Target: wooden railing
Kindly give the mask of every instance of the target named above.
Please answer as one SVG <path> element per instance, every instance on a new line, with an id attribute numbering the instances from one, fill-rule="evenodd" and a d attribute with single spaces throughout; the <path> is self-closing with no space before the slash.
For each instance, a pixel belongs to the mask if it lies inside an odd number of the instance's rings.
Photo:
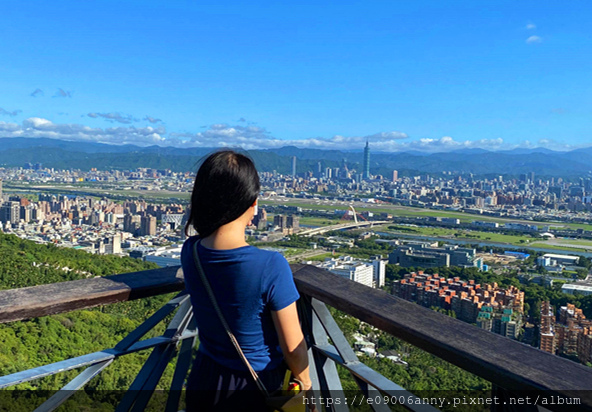
<path id="1" fill-rule="evenodd" d="M 312 266 L 292 265 L 295 281 L 302 298 L 298 306 L 310 349 L 309 353 L 315 394 L 338 398 L 341 387 L 335 364 L 343 365 L 353 376 L 366 396 L 381 393 L 390 396 L 413 396 L 410 392 L 385 378 L 359 361 L 327 309 L 327 304 L 414 345 L 491 382 L 502 395 L 524 393 L 578 399 L 577 410 L 592 410 L 592 369 L 481 329 L 378 290 L 369 288 Z M 167 405 L 167 410 L 176 410 L 197 334 L 187 294 L 182 292 L 113 348 L 96 353 L 0 377 L 0 388 L 84 366 L 88 367 L 63 389 L 79 389 L 116 358 L 139 350 L 152 349 L 152 353 L 117 410 L 140 410 L 152 393 L 166 366 L 173 356 L 183 357 L 174 374 L 171 394 L 175 394 Z M 0 323 L 9 322 L 184 290 L 183 271 L 175 267 L 10 290 L 0 291 Z M 175 309 L 176 313 L 163 336 L 144 340 L 139 339 Z M 73 391 L 57 391 L 43 410 L 55 410 Z M 574 405 L 544 405 L 548 410 L 574 410 Z M 430 405 L 407 405 L 412 410 L 434 410 Z M 327 410 L 347 410 L 347 405 L 331 405 Z M 385 405 L 372 405 L 374 410 L 387 410 Z M 502 405 L 491 405 L 494 410 L 507 409 Z"/>

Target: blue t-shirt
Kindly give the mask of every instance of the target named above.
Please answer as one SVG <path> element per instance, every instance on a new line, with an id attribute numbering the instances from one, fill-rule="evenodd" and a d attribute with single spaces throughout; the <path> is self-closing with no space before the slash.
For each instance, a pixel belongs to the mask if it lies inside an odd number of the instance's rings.
<path id="1" fill-rule="evenodd" d="M 270 310 L 278 311 L 298 300 L 299 295 L 294 283 L 292 272 L 286 259 L 280 253 L 262 250 L 252 246 L 246 246 L 229 250 L 217 250 L 206 248 L 199 242 L 197 248 L 201 264 L 226 321 L 234 334 L 252 367 L 257 371 L 275 369 L 281 362 L 283 358 Z M 181 258 L 186 287 L 189 292 L 199 332 L 200 350 L 220 364 L 236 370 L 247 370 L 231 342 L 212 305 L 195 267 L 192 253 L 194 244 L 199 238 L 195 236 L 186 240 L 182 249 Z"/>

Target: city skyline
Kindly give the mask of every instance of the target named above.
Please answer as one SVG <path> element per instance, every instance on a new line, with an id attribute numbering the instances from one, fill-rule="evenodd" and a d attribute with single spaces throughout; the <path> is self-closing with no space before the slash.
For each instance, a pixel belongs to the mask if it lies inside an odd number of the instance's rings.
<path id="1" fill-rule="evenodd" d="M 234 1 L 220 5 L 199 5 L 179 1 L 162 8 L 156 2 L 103 3 L 101 8 L 67 1 L 49 4 L 37 3 L 34 15 L 14 4 L 5 9 L 4 37 L 12 39 L 0 48 L 0 54 L 8 64 L 0 70 L 0 137 L 46 137 L 76 141 L 191 147 L 239 146 L 249 150 L 289 146 L 349 150 L 357 149 L 369 140 L 374 152 L 424 151 L 439 152 L 468 148 L 495 150 L 540 147 L 565 151 L 590 145 L 589 119 L 592 106 L 587 98 L 590 82 L 585 69 L 591 62 L 587 4 L 498 2 L 491 7 L 466 1 L 445 5 L 432 1 L 409 4 L 383 3 L 335 3 L 332 8 L 309 4 L 285 5 Z"/>

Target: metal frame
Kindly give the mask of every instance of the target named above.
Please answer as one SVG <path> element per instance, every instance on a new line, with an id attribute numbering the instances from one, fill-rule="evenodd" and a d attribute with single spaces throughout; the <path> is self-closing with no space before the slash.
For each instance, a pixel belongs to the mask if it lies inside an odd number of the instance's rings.
<path id="1" fill-rule="evenodd" d="M 419 402 L 401 405 L 410 410 L 420 412 L 434 412 L 438 410 L 430 405 L 422 404 L 420 399 L 400 386 L 394 383 L 361 362 L 353 350 L 324 303 L 314 298 L 302 297 L 302 305 L 306 306 L 312 310 L 303 309 L 307 320 L 312 326 L 308 344 L 314 349 L 316 369 L 319 373 L 319 383 L 315 388 L 313 380 L 313 389 L 322 393 L 323 397 L 335 399 L 340 395 L 338 391 L 343 390 L 337 372 L 335 364 L 343 366 L 354 378 L 364 396 L 373 397 L 382 393 L 388 396 L 403 396 L 407 399 L 419 400 Z M 370 404 L 374 411 L 388 411 L 391 409 L 385 404 L 374 404 Z M 339 404 L 335 403 L 329 409 L 337 411 L 348 410 L 344 401 Z M 329 345 L 328 338 L 332 341 L 334 345 Z"/>
<path id="2" fill-rule="evenodd" d="M 87 366 L 84 370 L 37 408 L 34 412 L 48 412 L 53 411 L 108 366 L 118 357 L 141 350 L 152 349 L 151 354 L 118 406 L 117 411 L 142 411 L 149 401 L 165 369 L 180 345 L 179 357 L 170 390 L 166 411 L 174 411 L 178 408 L 181 392 L 191 359 L 191 351 L 197 339 L 197 330 L 188 293 L 181 292 L 117 344 L 114 348 L 85 355 L 0 377 L 0 389 L 7 388 L 25 382 L 53 375 L 62 372 Z M 177 308 L 179 308 L 162 336 L 139 341 L 144 336 Z"/>

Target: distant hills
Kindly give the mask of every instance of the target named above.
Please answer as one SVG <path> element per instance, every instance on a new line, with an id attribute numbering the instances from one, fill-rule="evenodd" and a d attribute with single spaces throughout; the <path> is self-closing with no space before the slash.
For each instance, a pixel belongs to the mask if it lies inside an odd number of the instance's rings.
<path id="1" fill-rule="evenodd" d="M 541 148 L 491 152 L 481 149 L 464 149 L 451 152 L 426 154 L 419 152 L 371 153 L 371 173 L 388 176 L 396 169 L 402 175 L 414 175 L 425 173 L 436 175 L 443 172 L 472 173 L 478 176 L 489 175 L 515 176 L 532 172 L 541 177 L 578 177 L 592 175 L 592 147 L 566 152 L 558 152 Z M 0 138 L 0 167 L 18 167 L 28 163 L 41 163 L 46 167 L 88 170 L 94 167 L 98 169 L 134 169 L 140 167 L 173 170 L 179 172 L 195 170 L 199 159 L 216 148 L 184 148 L 153 146 L 143 147 L 128 145 L 119 146 L 90 142 L 76 142 L 44 138 Z M 291 156 L 297 156 L 297 173 L 317 170 L 319 161 L 322 167 L 340 167 L 344 159 L 350 169 L 361 170 L 362 152 L 349 152 L 334 150 L 308 149 L 287 146 L 278 149 L 256 150 L 248 151 L 261 171 L 277 171 L 284 174 L 291 172 Z"/>

